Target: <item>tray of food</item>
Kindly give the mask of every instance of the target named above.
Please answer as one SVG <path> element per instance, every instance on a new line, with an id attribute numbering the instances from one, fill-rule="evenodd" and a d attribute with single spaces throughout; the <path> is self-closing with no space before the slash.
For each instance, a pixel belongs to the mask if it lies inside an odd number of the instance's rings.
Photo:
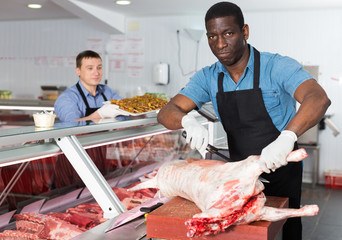
<path id="1" fill-rule="evenodd" d="M 135 96 L 131 98 L 126 98 L 118 100 L 114 99 L 111 99 L 110 102 L 112 104 L 118 105 L 120 109 L 121 110 L 126 113 L 132 116 L 137 116 L 150 113 L 154 113 L 158 111 L 164 106 L 166 105 L 168 101 L 167 100 L 156 97 L 151 94 L 144 94 L 146 95 L 139 96 Z"/>

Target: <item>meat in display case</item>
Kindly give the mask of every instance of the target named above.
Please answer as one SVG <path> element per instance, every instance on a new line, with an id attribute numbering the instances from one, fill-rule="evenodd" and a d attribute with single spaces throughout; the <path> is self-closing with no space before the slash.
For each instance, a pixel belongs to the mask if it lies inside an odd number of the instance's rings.
<path id="1" fill-rule="evenodd" d="M 181 130 L 171 131 L 158 124 L 155 117 L 125 121 L 116 121 L 98 124 L 85 122 L 70 124 L 56 123 L 52 129 L 44 130 L 38 129 L 33 126 L 0 130 L 0 175 L 0 187 L 1 191 L 0 204 L 0 239 L 76 239 L 86 234 L 90 235 L 119 234 L 126 226 L 125 224 L 144 215 L 142 207 L 148 209 L 157 203 L 161 204 L 168 200 L 156 195 L 157 189 L 152 188 L 133 191 L 126 190 L 155 174 L 154 170 L 166 161 L 177 159 L 185 159 L 190 156 L 197 157 L 199 153 L 190 149 L 181 135 Z M 129 233 L 136 238 L 146 230 L 136 230 Z M 198 115 L 197 117 L 204 125 L 208 123 L 206 119 Z"/>

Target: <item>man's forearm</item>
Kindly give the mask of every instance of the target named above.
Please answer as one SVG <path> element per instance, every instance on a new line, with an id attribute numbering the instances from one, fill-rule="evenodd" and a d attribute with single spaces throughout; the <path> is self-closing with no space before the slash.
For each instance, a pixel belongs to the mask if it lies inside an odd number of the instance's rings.
<path id="1" fill-rule="evenodd" d="M 314 126 L 320 122 L 331 103 L 327 96 L 324 94 L 314 94 L 309 96 L 303 101 L 294 118 L 290 122 L 286 128 L 286 130 L 290 130 L 296 133 L 298 137 L 309 129 Z"/>
<path id="2" fill-rule="evenodd" d="M 181 122 L 182 118 L 187 114 L 179 110 L 176 106 L 169 104 L 162 108 L 158 114 L 157 119 L 159 123 L 163 125 L 167 128 L 172 130 L 181 129 L 182 127 Z"/>
<path id="3" fill-rule="evenodd" d="M 157 116 L 158 122 L 165 126 L 167 128 L 172 130 L 181 129 L 182 127 L 182 118 L 189 112 L 193 110 L 196 106 L 196 104 L 189 98 L 180 94 L 178 94 L 169 101 L 160 111 Z"/>

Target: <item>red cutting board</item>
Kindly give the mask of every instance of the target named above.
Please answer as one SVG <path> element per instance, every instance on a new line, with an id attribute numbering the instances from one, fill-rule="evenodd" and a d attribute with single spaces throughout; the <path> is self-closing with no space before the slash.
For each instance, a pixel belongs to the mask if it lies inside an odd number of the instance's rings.
<path id="1" fill-rule="evenodd" d="M 184 222 L 195 214 L 201 212 L 199 208 L 192 202 L 180 197 L 176 197 L 165 204 L 147 215 L 146 228 L 148 238 L 187 240 L 191 239 L 198 240 L 196 239 L 211 240 L 242 240 L 240 239 L 249 240 L 269 240 L 274 239 L 282 227 L 286 220 L 281 220 L 276 222 L 260 221 L 251 223 L 247 225 L 231 226 L 224 232 L 217 234 L 217 235 L 189 238 L 185 235 L 187 231 Z M 288 198 L 272 197 L 267 197 L 266 206 L 281 208 L 288 207 Z"/>

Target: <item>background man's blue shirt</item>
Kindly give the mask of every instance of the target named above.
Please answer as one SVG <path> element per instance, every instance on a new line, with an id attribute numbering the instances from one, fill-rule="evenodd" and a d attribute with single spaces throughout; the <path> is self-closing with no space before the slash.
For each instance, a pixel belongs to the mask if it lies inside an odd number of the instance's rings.
<path id="1" fill-rule="evenodd" d="M 62 122 L 72 122 L 80 118 L 85 117 L 86 110 L 86 106 L 75 84 L 75 85 L 65 90 L 57 99 L 54 106 L 56 114 Z M 104 94 L 109 102 L 110 99 L 123 99 L 119 95 L 107 86 L 105 85 L 99 84 L 97 88 L 96 95 L 92 96 L 84 87 L 80 81 L 79 82 L 82 90 L 88 102 L 90 108 L 99 108 L 103 106 L 104 99 L 101 93 L 105 93 Z"/>
<path id="2" fill-rule="evenodd" d="M 291 58 L 277 54 L 262 52 L 260 54 L 260 80 L 259 87 L 261 88 L 264 102 L 267 110 L 274 124 L 280 132 L 283 130 L 294 116 L 296 112 L 296 101 L 293 97 L 295 91 L 298 86 L 305 81 L 313 78 L 297 61 Z M 194 101 L 199 109 L 205 103 L 211 101 L 217 116 L 219 116 L 218 111 L 216 97 L 218 90 L 218 76 L 220 72 L 224 72 L 223 88 L 224 92 L 243 90 L 253 88 L 254 54 L 251 45 L 250 50 L 250 57 L 246 68 L 238 83 L 234 82 L 229 73 L 221 63 L 217 62 L 200 70 L 191 78 L 189 82 L 179 93 L 188 97 Z"/>

